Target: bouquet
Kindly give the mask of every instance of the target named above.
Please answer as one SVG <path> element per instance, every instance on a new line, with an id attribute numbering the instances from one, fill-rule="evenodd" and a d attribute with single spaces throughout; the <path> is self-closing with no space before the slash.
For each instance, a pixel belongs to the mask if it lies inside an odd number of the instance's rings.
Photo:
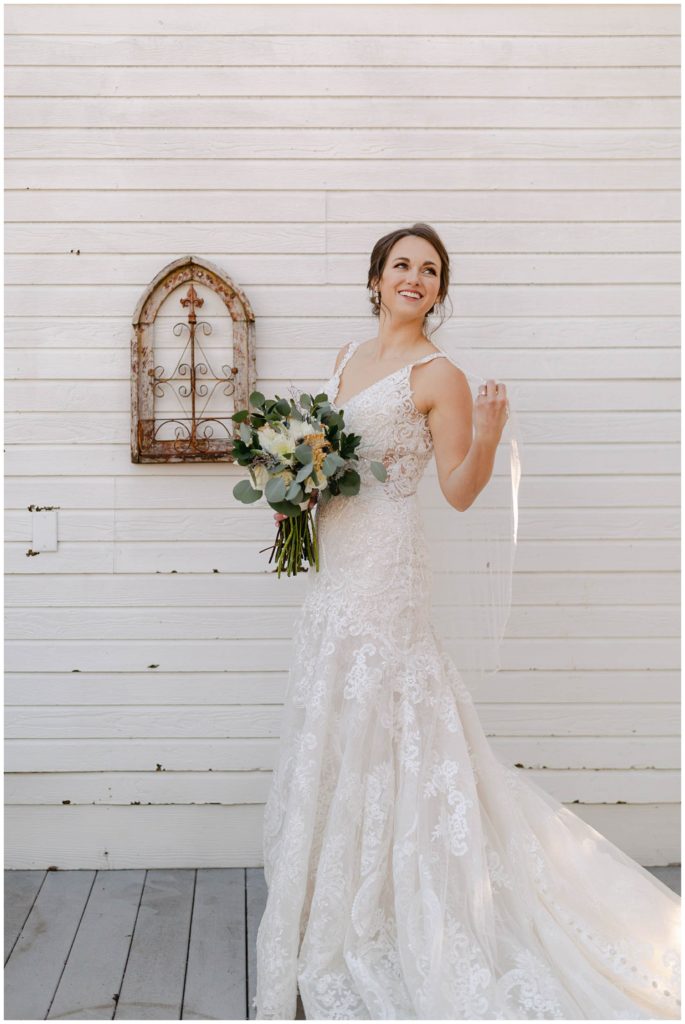
<path id="1" fill-rule="evenodd" d="M 275 558 L 278 578 L 284 569 L 289 577 L 305 570 L 304 561 L 319 570 L 317 534 L 312 508 L 321 492 L 325 498 L 335 495 L 354 496 L 360 491 L 360 477 L 354 466 L 359 458 L 356 449 L 362 439 L 359 435 L 344 433 L 343 412 L 333 408 L 326 394 L 322 392 L 315 396 L 302 392 L 295 398 L 267 398 L 256 390 L 249 395 L 249 405 L 257 411 L 242 409 L 232 414 L 231 419 L 240 424 L 239 435 L 233 442 L 233 455 L 237 464 L 248 467 L 252 483 L 242 479 L 233 489 L 234 497 L 245 503 L 253 503 L 264 495 L 280 520 L 269 563 Z M 369 460 L 373 475 L 382 482 L 387 478 L 387 472 L 382 462 Z"/>

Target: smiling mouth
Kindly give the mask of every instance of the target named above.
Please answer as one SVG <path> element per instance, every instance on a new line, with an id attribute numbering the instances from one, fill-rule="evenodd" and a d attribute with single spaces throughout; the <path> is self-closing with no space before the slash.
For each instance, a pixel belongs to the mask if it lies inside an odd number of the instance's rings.
<path id="1" fill-rule="evenodd" d="M 400 292 L 400 297 L 402 297 L 408 300 L 409 301 L 415 302 L 420 300 L 421 296 L 414 296 L 406 294 L 402 292 Z"/>

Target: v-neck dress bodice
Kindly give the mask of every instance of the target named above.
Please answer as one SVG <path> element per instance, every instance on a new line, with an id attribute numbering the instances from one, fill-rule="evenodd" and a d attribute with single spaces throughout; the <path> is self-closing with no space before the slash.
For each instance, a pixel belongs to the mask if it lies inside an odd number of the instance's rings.
<path id="1" fill-rule="evenodd" d="M 360 456 L 359 471 L 362 483 L 359 494 L 382 500 L 397 499 L 415 494 L 419 482 L 432 455 L 433 445 L 427 416 L 418 409 L 415 403 L 411 386 L 411 369 L 440 357 L 447 358 L 445 353 L 437 351 L 413 361 L 372 383 L 343 403 L 338 404 L 338 393 L 343 370 L 361 342 L 352 342 L 348 347 L 337 370 L 324 386 L 334 408 L 344 410 L 345 430 L 361 435 L 362 441 L 357 451 Z M 387 480 L 381 484 L 369 469 L 369 460 L 383 461 L 389 474 Z"/>

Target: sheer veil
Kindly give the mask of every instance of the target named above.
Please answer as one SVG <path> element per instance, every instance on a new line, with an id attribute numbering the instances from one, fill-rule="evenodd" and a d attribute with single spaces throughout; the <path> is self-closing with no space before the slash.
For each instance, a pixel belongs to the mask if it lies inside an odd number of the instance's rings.
<path id="1" fill-rule="evenodd" d="M 462 513 L 449 505 L 439 487 L 434 461 L 428 466 L 418 492 L 429 555 L 432 613 L 435 624 L 467 685 L 478 687 L 500 669 L 501 648 L 511 608 L 513 571 L 518 539 L 518 499 L 521 474 L 521 432 L 515 408 L 516 395 L 505 380 L 509 414 L 497 451 L 492 476 L 471 506 Z M 467 376 L 474 402 L 480 386 L 488 379 L 500 380 L 497 368 L 497 353 L 440 344 L 436 346 Z"/>

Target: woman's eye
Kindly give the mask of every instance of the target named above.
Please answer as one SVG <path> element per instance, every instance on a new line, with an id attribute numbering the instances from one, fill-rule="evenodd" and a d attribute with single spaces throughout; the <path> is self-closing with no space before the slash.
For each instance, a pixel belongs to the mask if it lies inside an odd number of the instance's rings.
<path id="1" fill-rule="evenodd" d="M 403 266 L 407 266 L 406 262 L 402 261 L 396 265 L 396 267 Z M 426 268 L 429 269 L 431 273 L 435 275 L 436 271 L 432 268 Z"/>

